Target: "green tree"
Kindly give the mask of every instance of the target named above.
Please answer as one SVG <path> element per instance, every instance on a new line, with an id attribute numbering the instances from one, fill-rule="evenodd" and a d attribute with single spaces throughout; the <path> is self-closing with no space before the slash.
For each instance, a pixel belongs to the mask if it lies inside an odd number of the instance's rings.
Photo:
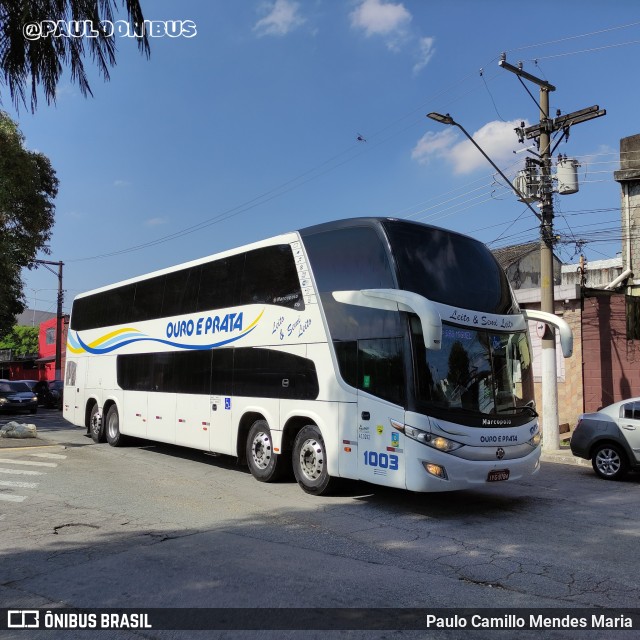
<path id="1" fill-rule="evenodd" d="M 49 252 L 46 244 L 50 238 L 55 208 L 53 201 L 58 191 L 58 180 L 48 158 L 41 153 L 29 151 L 24 148 L 24 138 L 17 126 L 7 114 L 0 111 L 0 272 L 2 279 L 0 290 L 0 337 L 10 332 L 15 322 L 15 316 L 24 310 L 21 269 L 33 267 L 38 251 Z"/>
<path id="2" fill-rule="evenodd" d="M 12 349 L 12 356 L 28 356 L 38 354 L 38 339 L 39 327 L 21 326 L 17 325 L 12 328 L 11 332 L 0 341 L 0 349 Z"/>
<path id="3" fill-rule="evenodd" d="M 105 80 L 109 80 L 109 68 L 115 66 L 115 39 L 103 22 L 113 23 L 115 9 L 120 5 L 126 8 L 131 33 L 139 34 L 136 38 L 140 51 L 149 56 L 149 42 L 143 27 L 145 20 L 138 0 L 51 0 L 0 0 L 0 81 L 7 86 L 16 107 L 29 104 L 32 111 L 36 109 L 38 87 L 42 88 L 47 103 L 55 103 L 56 89 L 64 67 L 70 67 L 72 81 L 77 83 L 83 95 L 92 95 L 84 65 L 84 58 L 88 53 Z M 64 25 L 72 21 L 81 22 L 80 33 L 85 32 L 84 21 L 90 22 L 92 30 L 97 33 L 97 37 L 66 37 Z M 38 25 L 52 26 L 53 22 L 59 25 L 56 32 L 38 37 Z M 27 25 L 35 25 L 36 32 L 29 32 Z M 27 97 L 30 84 L 30 98 Z"/>

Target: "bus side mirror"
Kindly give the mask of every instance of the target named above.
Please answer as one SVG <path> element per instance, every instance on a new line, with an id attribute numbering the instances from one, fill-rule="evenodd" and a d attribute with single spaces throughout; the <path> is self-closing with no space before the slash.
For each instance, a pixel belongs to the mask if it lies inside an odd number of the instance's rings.
<path id="1" fill-rule="evenodd" d="M 420 320 L 422 326 L 423 336 L 426 348 L 432 350 L 440 350 L 442 339 L 442 324 L 440 316 L 433 302 L 415 293 L 407 291 L 394 289 L 369 289 L 358 291 L 335 291 L 331 293 L 335 300 L 345 304 L 392 311 L 408 311 L 416 314 Z"/>
<path id="2" fill-rule="evenodd" d="M 522 310 L 525 319 L 535 321 L 540 321 L 552 326 L 556 327 L 559 331 L 561 349 L 565 358 L 571 357 L 573 350 L 573 336 L 571 328 L 565 320 L 553 314 L 537 310 Z"/>

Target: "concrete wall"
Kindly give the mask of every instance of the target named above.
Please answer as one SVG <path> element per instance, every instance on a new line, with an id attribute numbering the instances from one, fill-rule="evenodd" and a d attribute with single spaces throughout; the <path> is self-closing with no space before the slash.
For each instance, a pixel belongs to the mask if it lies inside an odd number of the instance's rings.
<path id="1" fill-rule="evenodd" d="M 624 268 L 630 268 L 634 273 L 633 283 L 628 292 L 631 295 L 640 295 L 640 134 L 620 139 L 620 170 L 614 172 L 614 179 L 620 183 L 621 191 L 622 256 Z"/>
<path id="2" fill-rule="evenodd" d="M 521 290 L 533 288 L 540 288 L 540 250 L 535 250 L 513 262 L 507 267 L 505 271 L 510 282 L 514 290 Z M 554 256 L 553 264 L 554 274 L 554 284 L 560 284 L 561 280 L 561 262 Z"/>

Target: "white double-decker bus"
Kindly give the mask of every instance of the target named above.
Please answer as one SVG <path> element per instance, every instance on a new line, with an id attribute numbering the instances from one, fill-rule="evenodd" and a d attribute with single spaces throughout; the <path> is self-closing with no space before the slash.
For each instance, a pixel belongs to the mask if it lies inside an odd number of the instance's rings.
<path id="1" fill-rule="evenodd" d="M 95 441 L 121 446 L 129 435 L 234 456 L 246 462 L 255 478 L 267 483 L 292 472 L 303 490 L 314 495 L 328 492 L 337 477 L 418 491 L 443 491 L 468 488 L 490 482 L 516 480 L 539 470 L 540 433 L 534 404 L 532 358 L 525 313 L 520 312 L 504 273 L 485 245 L 461 234 L 413 222 L 382 218 L 359 218 L 318 225 L 135 278 L 80 295 L 74 300 L 68 337 L 64 398 L 64 418 L 87 429 Z M 558 325 L 565 355 L 571 351 L 571 331 L 561 319 L 538 312 L 528 316 Z"/>

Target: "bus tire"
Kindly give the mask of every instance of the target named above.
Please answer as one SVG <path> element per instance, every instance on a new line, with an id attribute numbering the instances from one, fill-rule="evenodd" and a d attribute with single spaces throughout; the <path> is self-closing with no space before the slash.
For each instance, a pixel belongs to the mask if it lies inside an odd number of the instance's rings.
<path id="1" fill-rule="evenodd" d="M 325 495 L 330 492 L 336 481 L 328 475 L 326 449 L 320 430 L 316 425 L 307 425 L 300 430 L 295 439 L 293 449 L 293 469 L 296 480 L 300 486 L 306 493 L 314 495 Z"/>
<path id="2" fill-rule="evenodd" d="M 95 443 L 102 443 L 106 441 L 104 425 L 102 414 L 98 405 L 95 403 L 91 410 L 89 422 L 89 430 L 91 437 Z"/>
<path id="3" fill-rule="evenodd" d="M 121 433 L 119 429 L 119 415 L 116 405 L 112 405 L 109 409 L 106 417 L 105 430 L 107 442 L 114 447 L 124 446 L 125 438 Z"/>
<path id="4" fill-rule="evenodd" d="M 282 455 L 277 455 L 273 450 L 273 446 L 270 429 L 268 423 L 263 418 L 254 422 L 249 431 L 246 444 L 246 459 L 250 470 L 255 479 L 262 482 L 271 482 L 277 480 L 282 476 L 286 461 L 284 460 Z"/>

